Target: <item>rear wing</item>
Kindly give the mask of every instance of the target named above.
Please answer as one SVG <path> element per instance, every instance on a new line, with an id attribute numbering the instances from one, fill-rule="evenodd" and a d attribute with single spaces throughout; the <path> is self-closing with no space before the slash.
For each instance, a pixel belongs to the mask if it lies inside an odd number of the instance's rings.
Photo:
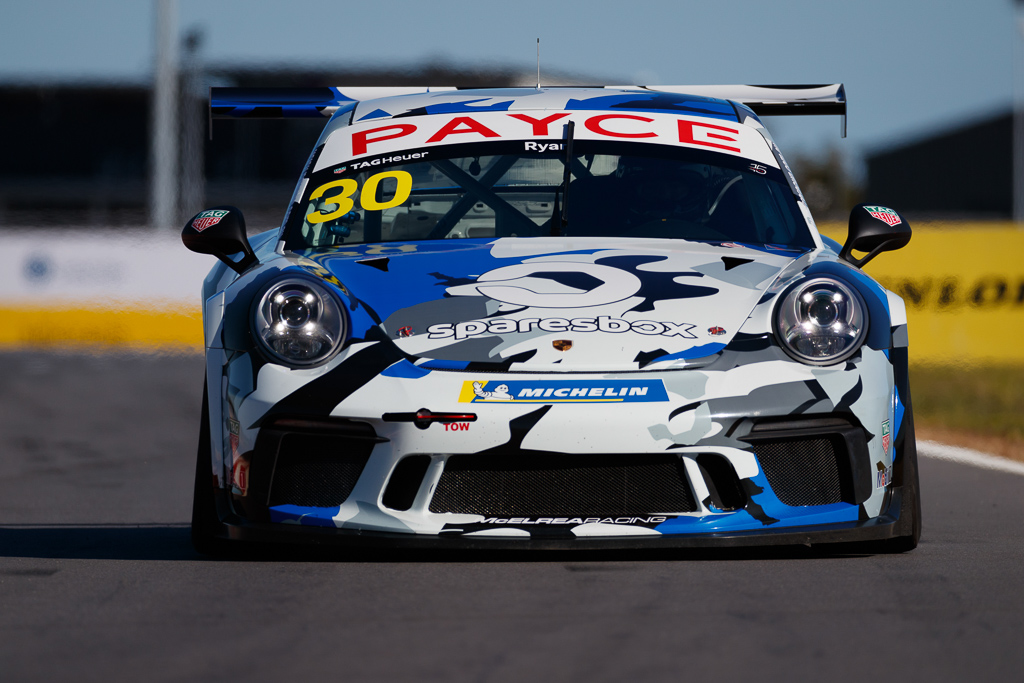
<path id="1" fill-rule="evenodd" d="M 267 118 L 309 118 L 330 117 L 340 109 L 351 109 L 360 101 L 403 95 L 481 89 L 438 86 L 387 87 L 341 87 L 303 88 L 245 88 L 215 87 L 210 90 L 210 119 Z M 842 136 L 846 137 L 846 96 L 843 84 L 825 85 L 720 85 L 664 86 L 608 85 L 597 88 L 641 90 L 692 95 L 737 101 L 761 116 L 786 115 L 838 115 L 842 117 Z"/>

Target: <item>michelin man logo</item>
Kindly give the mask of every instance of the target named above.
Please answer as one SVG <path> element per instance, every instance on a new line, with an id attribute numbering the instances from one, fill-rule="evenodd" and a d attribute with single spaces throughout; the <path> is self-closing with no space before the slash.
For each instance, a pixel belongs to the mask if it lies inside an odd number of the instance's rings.
<path id="1" fill-rule="evenodd" d="M 480 382 L 473 382 L 473 391 L 476 396 L 482 400 L 495 401 L 513 401 L 515 398 L 508 393 L 509 389 L 508 384 L 500 384 L 492 391 L 484 391 Z"/>

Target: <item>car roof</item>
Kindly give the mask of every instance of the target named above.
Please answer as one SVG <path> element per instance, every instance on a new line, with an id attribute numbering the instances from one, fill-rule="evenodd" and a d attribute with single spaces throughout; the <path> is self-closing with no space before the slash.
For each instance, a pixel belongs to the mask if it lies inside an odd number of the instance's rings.
<path id="1" fill-rule="evenodd" d="M 735 155 L 756 163 L 780 166 L 757 115 L 744 105 L 721 98 L 640 88 L 586 87 L 547 87 L 535 88 L 451 89 L 399 93 L 393 96 L 373 98 L 365 95 L 393 89 L 367 89 L 363 92 L 338 93 L 351 97 L 351 106 L 340 106 L 321 134 L 312 172 L 365 157 L 429 148 L 441 144 L 480 142 L 487 140 L 551 139 L 548 122 L 570 116 L 577 120 L 575 139 L 676 145 Z M 609 118 L 650 124 L 651 130 L 635 131 L 606 129 L 601 122 Z M 706 121 L 684 131 L 676 120 Z"/>
<path id="2" fill-rule="evenodd" d="M 493 111 L 556 110 L 564 111 L 581 110 L 601 110 L 683 114 L 741 123 L 749 116 L 755 116 L 750 110 L 724 99 L 683 93 L 606 87 L 582 88 L 547 87 L 543 88 L 505 88 L 460 90 L 419 93 L 358 101 L 348 122 L 357 123 L 369 120 L 437 114 L 475 113 Z"/>

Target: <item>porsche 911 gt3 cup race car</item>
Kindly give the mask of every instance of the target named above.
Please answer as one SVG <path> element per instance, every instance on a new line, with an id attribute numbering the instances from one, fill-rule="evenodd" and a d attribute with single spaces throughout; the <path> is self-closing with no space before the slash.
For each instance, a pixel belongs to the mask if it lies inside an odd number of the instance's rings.
<path id="1" fill-rule="evenodd" d="M 215 117 L 323 116 L 327 124 L 300 178 L 281 228 L 247 239 L 241 210 L 225 205 L 200 212 L 181 232 L 188 248 L 220 258 L 203 285 L 207 382 L 197 466 L 192 532 L 197 549 L 211 553 L 245 542 L 301 542 L 413 548 L 624 548 L 869 542 L 880 551 L 912 549 L 920 536 L 920 504 L 907 366 L 905 304 L 859 269 L 873 256 L 907 244 L 911 228 L 896 210 L 867 204 L 853 208 L 845 246 L 820 236 L 796 182 L 759 114 L 846 114 L 843 86 L 784 87 L 744 86 L 628 87 L 491 89 L 413 88 L 272 90 L 214 89 L 211 104 Z"/>

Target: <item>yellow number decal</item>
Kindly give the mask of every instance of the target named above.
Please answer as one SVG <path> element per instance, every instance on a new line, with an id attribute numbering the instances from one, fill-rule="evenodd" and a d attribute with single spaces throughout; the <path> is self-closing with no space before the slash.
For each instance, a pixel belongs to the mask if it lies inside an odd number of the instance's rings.
<path id="1" fill-rule="evenodd" d="M 412 182 L 412 175 L 405 171 L 388 171 L 376 174 L 367 179 L 363 186 L 360 198 L 362 208 L 366 210 L 382 210 L 398 206 L 405 202 L 411 194 Z M 379 203 L 376 199 L 377 190 L 380 184 L 385 178 L 394 178 L 398 184 L 394 196 L 391 200 Z"/>
<path id="2" fill-rule="evenodd" d="M 377 211 L 395 207 L 404 203 L 411 196 L 412 182 L 412 175 L 405 171 L 396 170 L 379 173 L 371 176 L 365 181 L 360 194 L 361 209 L 372 211 Z M 342 217 L 355 207 L 352 198 L 359 186 L 354 179 L 343 179 L 324 184 L 316 189 L 310 196 L 311 201 L 319 198 L 329 189 L 336 187 L 342 189 L 338 194 L 325 198 L 323 206 L 337 204 L 339 209 L 326 214 L 319 211 L 308 214 L 305 219 L 310 223 L 321 223 Z M 397 185 L 394 196 L 388 201 L 378 202 L 376 196 L 380 183 L 387 178 L 395 178 Z"/>
<path id="3" fill-rule="evenodd" d="M 316 189 L 310 196 L 310 200 L 314 200 L 320 197 L 329 189 L 339 186 L 341 190 L 338 194 L 325 198 L 323 206 L 338 204 L 338 210 L 325 214 L 319 211 L 311 213 L 305 217 L 309 223 L 320 223 L 339 218 L 351 211 L 354 207 L 354 202 L 349 198 L 356 192 L 358 185 L 354 179 L 343 179 L 324 184 Z"/>

